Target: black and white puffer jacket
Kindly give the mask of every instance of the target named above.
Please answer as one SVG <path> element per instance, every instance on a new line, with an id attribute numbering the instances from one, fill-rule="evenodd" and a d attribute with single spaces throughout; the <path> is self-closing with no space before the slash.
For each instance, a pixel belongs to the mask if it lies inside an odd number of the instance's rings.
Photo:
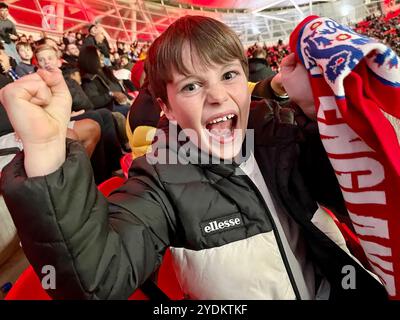
<path id="1" fill-rule="evenodd" d="M 135 159 L 130 171 L 130 177 L 124 185 L 105 199 L 97 189 L 91 173 L 90 162 L 79 144 L 67 141 L 67 160 L 56 172 L 44 177 L 27 178 L 24 168 L 24 157 L 22 152 L 4 169 L 2 177 L 2 191 L 17 228 L 26 255 L 38 274 L 44 265 L 53 265 L 56 271 L 56 289 L 48 289 L 49 294 L 58 299 L 125 299 L 150 276 L 155 272 L 167 247 L 171 247 L 178 279 L 187 297 L 193 299 L 300 299 L 299 293 L 271 213 L 258 189 L 246 174 L 238 174 L 238 164 L 150 164 L 145 157 Z M 382 285 L 334 241 L 323 219 L 316 224 L 314 214 L 321 211 L 317 203 L 331 209 L 338 215 L 345 212 L 342 197 L 332 169 L 325 155 L 317 133 L 310 124 L 297 120 L 292 112 L 278 112 L 274 103 L 265 100 L 253 105 L 250 113 L 249 126 L 255 133 L 255 146 L 253 154 L 276 205 L 296 223 L 304 238 L 308 256 L 322 277 L 330 283 L 330 299 L 387 299 Z M 350 290 L 342 287 L 343 266 L 353 266 L 356 273 L 356 288 Z"/>

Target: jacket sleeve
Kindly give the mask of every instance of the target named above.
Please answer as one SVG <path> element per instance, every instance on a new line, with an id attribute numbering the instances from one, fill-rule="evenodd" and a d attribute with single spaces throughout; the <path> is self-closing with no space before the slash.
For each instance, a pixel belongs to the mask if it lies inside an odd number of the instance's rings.
<path id="1" fill-rule="evenodd" d="M 93 81 L 86 81 L 82 83 L 82 87 L 87 96 L 90 100 L 96 109 L 103 108 L 108 108 L 112 102 L 114 98 L 107 94 L 109 93 L 100 92 L 95 82 Z"/>
<path id="2" fill-rule="evenodd" d="M 46 290 L 54 299 L 126 299 L 152 274 L 159 265 L 166 248 L 169 244 L 171 232 L 171 224 L 166 214 L 169 209 L 168 201 L 157 178 L 150 173 L 143 174 L 150 169 L 139 163 L 137 174 L 133 171 L 133 176 L 106 200 L 98 190 L 92 176 L 90 162 L 81 146 L 75 142 L 67 142 L 67 159 L 57 171 L 46 176 L 27 178 L 24 168 L 24 157 L 22 152 L 3 170 L 1 185 L 4 197 L 18 231 L 24 251 L 39 277 L 43 278 L 42 268 L 47 265 L 53 266 L 56 274 L 55 289 Z"/>

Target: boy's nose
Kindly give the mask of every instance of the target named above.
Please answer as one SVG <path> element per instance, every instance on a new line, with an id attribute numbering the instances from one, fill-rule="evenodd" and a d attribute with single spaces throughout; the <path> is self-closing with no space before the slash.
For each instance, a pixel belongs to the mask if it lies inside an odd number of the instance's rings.
<path id="1" fill-rule="evenodd" d="M 211 104 L 220 104 L 227 100 L 228 96 L 226 89 L 223 85 L 214 85 L 208 89 L 207 94 L 207 102 Z"/>

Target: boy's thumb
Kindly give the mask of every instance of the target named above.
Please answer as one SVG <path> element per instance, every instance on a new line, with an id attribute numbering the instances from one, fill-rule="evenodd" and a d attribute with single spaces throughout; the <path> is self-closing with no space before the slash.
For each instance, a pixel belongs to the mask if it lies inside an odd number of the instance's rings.
<path id="1" fill-rule="evenodd" d="M 291 54 L 287 56 L 281 61 L 280 70 L 281 72 L 286 73 L 293 71 L 295 69 L 297 62 L 295 58 L 295 54 L 293 53 L 291 53 Z"/>

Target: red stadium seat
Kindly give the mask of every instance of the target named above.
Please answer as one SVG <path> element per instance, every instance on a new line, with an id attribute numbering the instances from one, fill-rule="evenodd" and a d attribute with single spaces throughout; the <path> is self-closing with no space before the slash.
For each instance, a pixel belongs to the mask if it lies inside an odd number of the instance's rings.
<path id="1" fill-rule="evenodd" d="M 51 299 L 43 288 L 42 289 L 41 283 L 38 277 L 30 265 L 20 276 L 10 290 L 6 296 L 4 300 L 51 300 Z"/>
<path id="2" fill-rule="evenodd" d="M 117 176 L 115 176 L 103 182 L 99 185 L 98 186 L 99 191 L 101 191 L 105 197 L 109 196 L 110 193 L 119 187 L 124 183 L 125 179 L 121 177 Z"/>
<path id="3" fill-rule="evenodd" d="M 132 154 L 131 153 L 127 153 L 121 157 L 120 162 L 121 168 L 124 174 L 125 178 L 128 178 L 128 172 L 133 160 L 132 158 Z"/>

